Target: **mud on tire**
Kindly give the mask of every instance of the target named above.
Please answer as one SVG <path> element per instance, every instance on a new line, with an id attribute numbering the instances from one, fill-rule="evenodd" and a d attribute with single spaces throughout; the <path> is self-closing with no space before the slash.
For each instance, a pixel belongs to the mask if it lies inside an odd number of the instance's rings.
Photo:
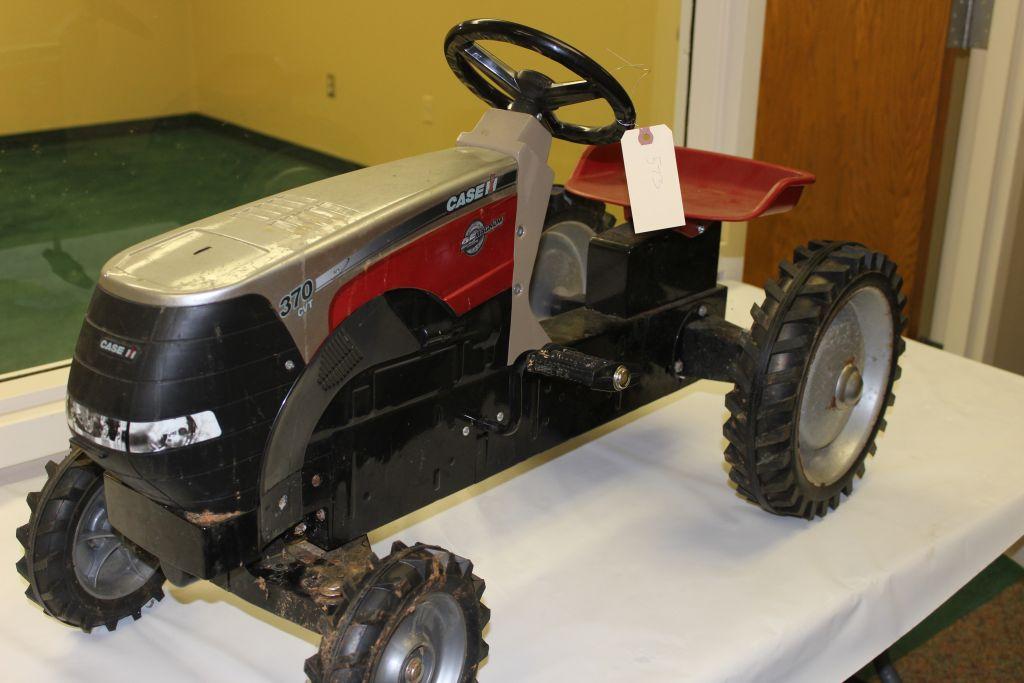
<path id="1" fill-rule="evenodd" d="M 895 264 L 883 254 L 854 243 L 814 242 L 795 251 L 793 262 L 781 262 L 778 279 L 767 282 L 765 303 L 754 307 L 751 333 L 739 362 L 735 388 L 725 397 L 730 416 L 724 427 L 729 475 L 741 495 L 772 513 L 804 517 L 823 516 L 853 490 L 853 478 L 863 474 L 866 455 L 874 453 L 877 433 L 885 428 L 885 410 L 894 403 L 893 384 L 900 375 L 898 359 L 905 346 L 900 334 L 907 322 L 903 312 L 906 302 Z M 842 355 L 857 344 L 848 337 L 860 334 L 864 358 L 843 360 Z M 844 449 L 827 450 L 842 437 Z M 844 374 L 853 378 L 853 390 L 844 381 Z M 849 410 L 845 423 L 839 413 Z M 827 460 L 829 454 L 842 456 Z"/>
<path id="2" fill-rule="evenodd" d="M 487 656 L 488 648 L 481 635 L 490 617 L 490 610 L 479 602 L 485 588 L 485 582 L 473 574 L 473 563 L 442 548 L 420 544 L 408 547 L 397 541 L 391 553 L 366 580 L 361 590 L 341 615 L 331 631 L 324 636 L 318 653 L 306 661 L 305 671 L 313 683 L 360 683 L 376 680 L 418 680 L 403 673 L 419 648 L 423 648 L 419 664 L 422 680 L 440 683 L 473 683 L 480 662 Z M 432 627 L 449 626 L 447 633 L 459 647 L 447 650 L 435 640 L 421 646 L 421 641 L 409 636 L 408 624 L 427 609 L 435 610 L 424 618 L 431 620 Z"/>

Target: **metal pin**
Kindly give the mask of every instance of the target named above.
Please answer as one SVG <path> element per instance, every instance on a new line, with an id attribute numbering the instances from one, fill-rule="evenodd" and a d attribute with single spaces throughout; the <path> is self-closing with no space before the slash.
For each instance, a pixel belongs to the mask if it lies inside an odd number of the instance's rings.
<path id="1" fill-rule="evenodd" d="M 613 375 L 613 388 L 618 391 L 622 391 L 630 385 L 631 379 L 631 374 L 629 370 L 626 366 L 620 365 L 616 369 Z"/>

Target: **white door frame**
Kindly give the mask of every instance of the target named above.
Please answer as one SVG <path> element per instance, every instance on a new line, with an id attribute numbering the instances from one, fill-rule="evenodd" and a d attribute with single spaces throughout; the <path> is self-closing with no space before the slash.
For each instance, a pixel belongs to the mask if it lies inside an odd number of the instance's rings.
<path id="1" fill-rule="evenodd" d="M 753 157 L 766 5 L 766 0 L 683 0 L 681 11 L 676 106 L 674 125 L 677 143 L 691 147 L 747 157 Z M 724 225 L 718 274 L 721 279 L 739 280 L 742 276 L 746 223 Z"/>
<path id="2" fill-rule="evenodd" d="M 1010 246 L 1024 182 L 1024 11 L 1019 2 L 995 2 L 988 49 L 972 49 L 969 61 L 962 118 L 955 158 L 951 193 L 938 277 L 933 319 L 929 335 L 948 350 L 986 363 L 992 360 L 1002 302 L 1002 292 L 1009 267 Z"/>

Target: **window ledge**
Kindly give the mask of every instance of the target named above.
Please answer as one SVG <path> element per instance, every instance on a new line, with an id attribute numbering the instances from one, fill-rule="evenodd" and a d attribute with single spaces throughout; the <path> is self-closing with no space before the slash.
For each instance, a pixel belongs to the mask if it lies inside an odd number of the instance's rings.
<path id="1" fill-rule="evenodd" d="M 64 401 L 69 370 L 69 361 L 63 361 L 36 368 L 0 376 L 0 443 L 5 445 L 0 451 L 0 468 L 12 466 L 44 457 L 65 452 L 70 434 L 64 416 Z"/>

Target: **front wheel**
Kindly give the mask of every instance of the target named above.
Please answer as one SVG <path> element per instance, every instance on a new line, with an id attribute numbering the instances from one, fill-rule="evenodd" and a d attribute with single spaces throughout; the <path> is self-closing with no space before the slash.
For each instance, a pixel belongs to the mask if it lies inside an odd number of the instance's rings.
<path id="1" fill-rule="evenodd" d="M 885 411 L 894 402 L 893 385 L 900 374 L 898 359 L 905 346 L 900 334 L 907 322 L 903 312 L 906 300 L 895 264 L 883 254 L 854 243 L 816 242 L 796 250 L 793 262 L 780 263 L 780 278 L 767 282 L 765 304 L 754 307 L 752 330 L 739 363 L 735 387 L 725 401 L 731 414 L 723 431 L 729 443 L 725 458 L 731 466 L 730 476 L 742 495 L 771 513 L 811 518 L 824 515 L 852 491 L 854 477 L 863 474 L 865 457 L 874 453 L 877 433 L 885 428 Z"/>
<path id="2" fill-rule="evenodd" d="M 102 471 L 79 450 L 74 450 L 59 464 L 51 461 L 46 467 L 49 477 L 41 492 L 30 493 L 27 500 L 31 510 L 30 521 L 17 530 L 17 537 L 25 549 L 25 554 L 17 564 L 18 571 L 30 584 L 25 594 L 53 617 L 88 632 L 101 625 L 112 631 L 123 617 L 139 618 L 143 607 L 162 598 L 163 575 L 155 558 L 123 537 L 109 525 L 105 500 Z"/>
<path id="3" fill-rule="evenodd" d="M 322 640 L 320 651 L 306 662 L 306 673 L 314 683 L 474 683 L 479 664 L 488 654 L 481 632 L 489 621 L 490 611 L 479 601 L 486 584 L 473 574 L 471 562 L 439 547 L 417 544 L 411 547 L 396 542 L 391 553 L 364 582 L 363 587 Z"/>

